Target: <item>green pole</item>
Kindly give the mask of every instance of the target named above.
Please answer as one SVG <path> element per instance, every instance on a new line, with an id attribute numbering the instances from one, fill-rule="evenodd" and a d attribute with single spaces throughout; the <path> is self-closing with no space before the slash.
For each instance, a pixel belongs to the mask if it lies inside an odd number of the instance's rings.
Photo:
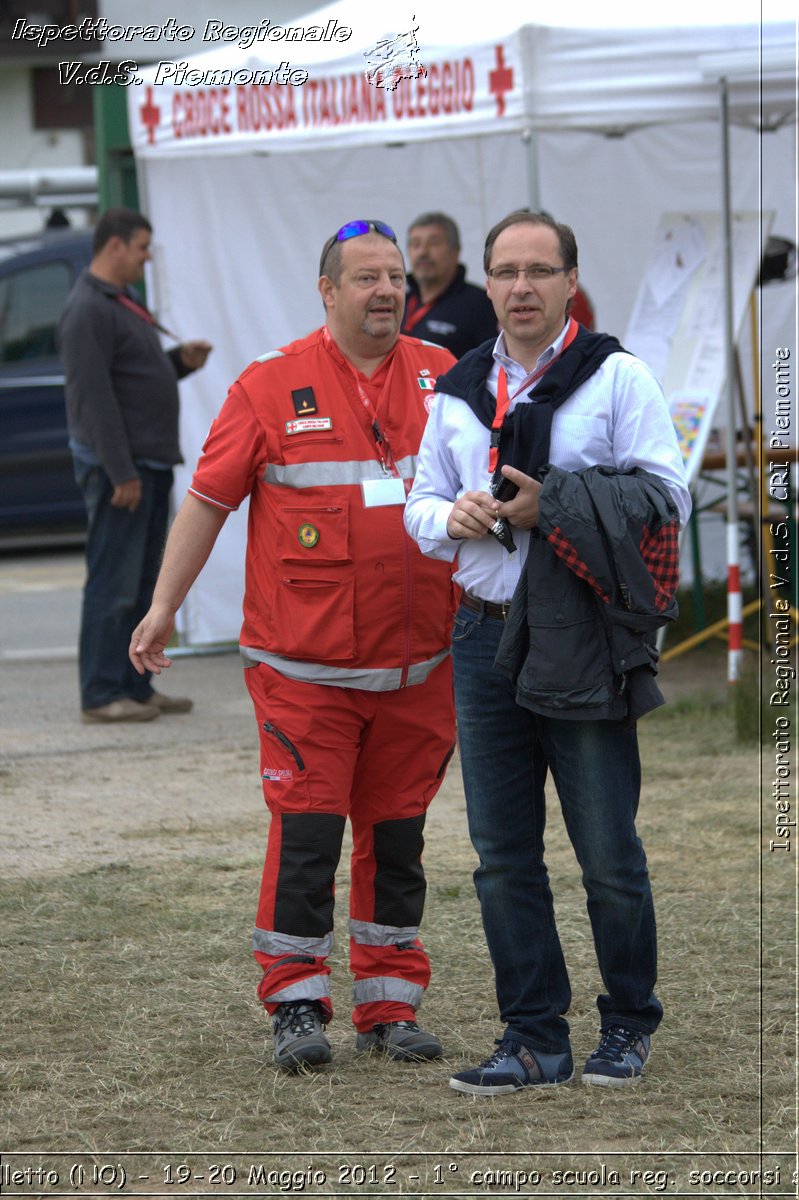
<path id="1" fill-rule="evenodd" d="M 110 207 L 122 206 L 139 209 L 139 200 L 134 157 L 129 132 L 127 113 L 127 97 L 128 89 L 117 84 L 110 84 L 92 88 L 94 116 L 95 144 L 99 181 L 99 207 L 101 212 Z"/>

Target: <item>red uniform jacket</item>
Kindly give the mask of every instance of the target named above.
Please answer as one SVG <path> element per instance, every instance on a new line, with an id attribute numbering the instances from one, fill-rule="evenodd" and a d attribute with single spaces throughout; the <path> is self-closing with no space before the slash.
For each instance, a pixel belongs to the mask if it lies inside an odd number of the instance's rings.
<path id="1" fill-rule="evenodd" d="M 265 661 L 294 678 L 379 691 L 421 682 L 448 651 L 453 598 L 449 565 L 425 558 L 404 529 L 401 488 L 407 494 L 415 474 L 416 458 L 437 376 L 454 365 L 448 350 L 403 336 L 377 372 L 368 380 L 343 356 L 324 328 L 251 364 L 234 384 L 207 438 L 190 490 L 206 501 L 234 510 L 250 495 L 242 653 L 247 662 Z M 381 485 L 393 477 L 393 502 L 381 503 Z"/>

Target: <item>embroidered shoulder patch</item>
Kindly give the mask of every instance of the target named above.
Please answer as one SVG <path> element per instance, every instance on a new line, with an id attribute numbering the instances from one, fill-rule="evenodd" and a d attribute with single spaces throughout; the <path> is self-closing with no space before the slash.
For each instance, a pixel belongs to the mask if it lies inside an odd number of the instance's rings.
<path id="1" fill-rule="evenodd" d="M 318 411 L 314 392 L 312 387 L 305 387 L 298 389 L 292 390 L 292 399 L 296 415 L 299 417 L 312 414 Z"/>

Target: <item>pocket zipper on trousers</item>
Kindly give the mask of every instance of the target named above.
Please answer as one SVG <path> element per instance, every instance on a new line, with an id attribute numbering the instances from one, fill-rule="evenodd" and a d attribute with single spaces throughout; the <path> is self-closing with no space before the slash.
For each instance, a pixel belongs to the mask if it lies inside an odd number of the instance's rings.
<path id="1" fill-rule="evenodd" d="M 299 770 L 304 772 L 305 768 L 304 763 L 299 753 L 290 740 L 278 729 L 270 723 L 264 722 L 263 727 L 266 732 L 275 736 L 280 743 L 291 753 Z"/>

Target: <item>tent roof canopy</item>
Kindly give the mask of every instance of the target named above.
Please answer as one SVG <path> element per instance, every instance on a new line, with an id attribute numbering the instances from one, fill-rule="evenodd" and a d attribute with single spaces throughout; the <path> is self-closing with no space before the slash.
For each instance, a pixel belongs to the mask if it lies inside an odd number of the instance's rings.
<path id="1" fill-rule="evenodd" d="M 539 130 L 582 130 L 613 136 L 653 124 L 716 119 L 718 112 L 718 72 L 729 79 L 729 120 L 756 128 L 775 128 L 795 117 L 795 31 L 793 22 L 706 24 L 693 27 L 593 28 L 526 23 L 527 5 L 502 4 L 487 36 L 485 21 L 461 11 L 453 21 L 448 4 L 434 5 L 418 20 L 394 9 L 389 16 L 363 0 L 338 0 L 284 28 L 265 21 L 248 29 L 217 28 L 218 47 L 172 66 L 163 62 L 140 72 L 146 87 L 129 88 L 130 121 L 136 153 L 142 157 L 250 150 L 276 152 Z M 395 32 L 384 29 L 387 19 L 393 21 Z"/>

